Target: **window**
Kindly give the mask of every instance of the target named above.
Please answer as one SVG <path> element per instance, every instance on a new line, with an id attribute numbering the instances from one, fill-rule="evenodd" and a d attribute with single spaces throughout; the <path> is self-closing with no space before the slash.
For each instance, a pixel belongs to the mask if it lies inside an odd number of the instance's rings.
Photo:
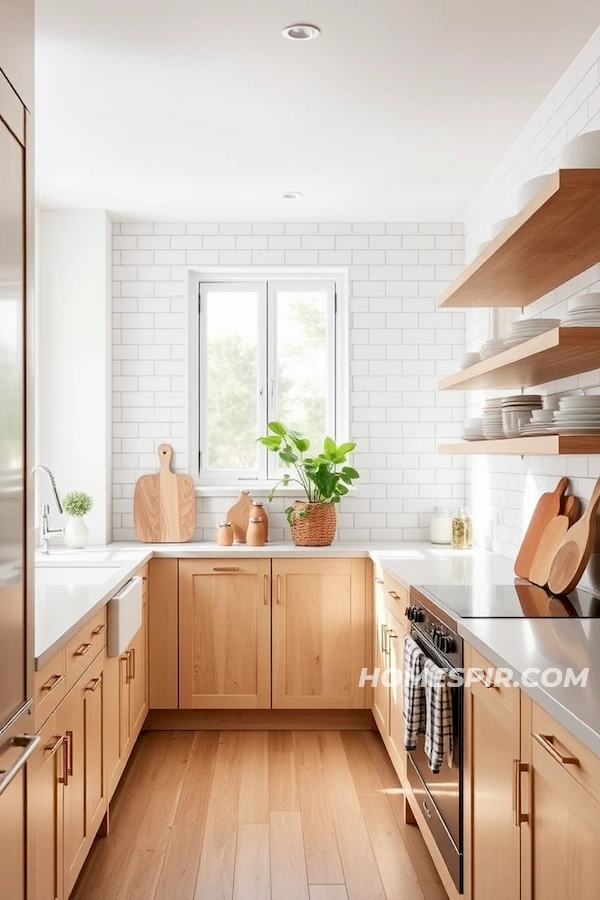
<path id="1" fill-rule="evenodd" d="M 309 437 L 313 445 L 320 446 L 327 434 L 339 440 L 348 437 L 340 431 L 346 426 L 347 402 L 343 401 L 341 337 L 337 309 L 338 286 L 334 277 L 327 279 L 322 276 L 299 280 L 291 278 L 234 280 L 200 279 L 199 284 L 198 359 L 198 385 L 197 402 L 199 482 L 204 485 L 243 486 L 243 481 L 271 482 L 281 477 L 277 457 L 255 442 L 258 436 L 266 434 L 268 421 L 279 420 Z"/>

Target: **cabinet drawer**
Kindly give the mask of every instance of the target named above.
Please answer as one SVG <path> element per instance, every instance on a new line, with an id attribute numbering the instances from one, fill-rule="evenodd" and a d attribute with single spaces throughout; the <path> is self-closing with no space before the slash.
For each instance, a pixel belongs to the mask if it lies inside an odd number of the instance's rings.
<path id="1" fill-rule="evenodd" d="M 384 600 L 385 604 L 390 611 L 396 618 L 404 630 L 408 631 L 408 621 L 405 614 L 406 607 L 409 605 L 409 591 L 395 580 L 384 570 L 383 575 Z"/>
<path id="2" fill-rule="evenodd" d="M 34 687 L 35 714 L 36 730 L 40 728 L 63 699 L 66 693 L 66 668 L 65 651 L 63 650 L 57 654 L 40 670 L 35 672 Z"/>
<path id="3" fill-rule="evenodd" d="M 534 755 L 542 753 L 552 758 L 557 769 L 562 769 L 566 772 L 600 803 L 600 759 L 538 705 L 534 703 L 532 709 L 532 751 Z"/>
<path id="4" fill-rule="evenodd" d="M 218 558 L 216 559 L 193 559 L 180 561 L 180 567 L 185 569 L 193 575 L 225 575 L 229 576 L 242 575 L 257 575 L 260 559 L 236 559 Z"/>
<path id="5" fill-rule="evenodd" d="M 81 629 L 78 633 L 68 644 L 66 648 L 66 687 L 67 691 L 71 689 L 81 675 L 92 662 L 101 648 L 106 645 L 106 607 L 103 607 L 89 623 Z"/>
<path id="6" fill-rule="evenodd" d="M 502 673 L 481 654 L 471 647 L 469 667 L 473 670 L 470 677 L 470 689 L 474 697 L 478 697 L 485 701 L 489 709 L 496 712 L 498 718 L 508 717 L 508 721 L 512 721 L 514 717 L 518 717 L 520 709 L 520 690 L 512 685 L 502 681 Z"/>

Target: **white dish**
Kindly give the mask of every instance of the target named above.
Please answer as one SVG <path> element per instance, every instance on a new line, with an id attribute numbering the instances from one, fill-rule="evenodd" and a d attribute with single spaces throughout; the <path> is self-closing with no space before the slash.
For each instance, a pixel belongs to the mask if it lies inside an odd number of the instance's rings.
<path id="1" fill-rule="evenodd" d="M 520 210 L 540 192 L 551 176 L 546 174 L 537 176 L 525 182 L 519 189 L 517 195 L 517 208 Z"/>
<path id="2" fill-rule="evenodd" d="M 581 294 L 569 299 L 568 304 L 569 312 L 574 311 L 579 311 L 592 308 L 593 309 L 600 308 L 600 292 L 590 292 L 586 294 Z"/>
<path id="3" fill-rule="evenodd" d="M 498 221 L 493 224 L 491 230 L 492 239 L 502 232 L 507 225 L 515 218 L 511 216 Z"/>
<path id="4" fill-rule="evenodd" d="M 600 318 L 595 320 L 573 321 L 566 321 L 562 323 L 562 327 L 600 327 Z"/>
<path id="5" fill-rule="evenodd" d="M 600 130 L 595 130 L 580 135 L 569 141 L 559 154 L 558 163 L 558 168 L 596 168 L 600 167 Z"/>
<path id="6" fill-rule="evenodd" d="M 561 410 L 575 408 L 600 408 L 600 395 L 583 395 L 579 396 L 567 396 L 560 399 L 559 403 Z"/>

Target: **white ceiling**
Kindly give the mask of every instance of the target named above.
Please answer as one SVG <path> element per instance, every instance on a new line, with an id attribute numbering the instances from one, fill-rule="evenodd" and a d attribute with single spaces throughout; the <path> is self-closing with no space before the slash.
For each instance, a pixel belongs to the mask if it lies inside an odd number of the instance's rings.
<path id="1" fill-rule="evenodd" d="M 43 208 L 107 208 L 117 217 L 209 220 L 388 220 L 460 218 L 468 197 L 476 190 L 600 22 L 596 0 L 243 0 L 37 0 L 37 196 Z M 318 40 L 296 44 L 280 36 L 281 28 L 300 20 L 319 25 L 323 34 Z M 302 200 L 284 201 L 279 195 L 288 189 L 304 192 Z"/>

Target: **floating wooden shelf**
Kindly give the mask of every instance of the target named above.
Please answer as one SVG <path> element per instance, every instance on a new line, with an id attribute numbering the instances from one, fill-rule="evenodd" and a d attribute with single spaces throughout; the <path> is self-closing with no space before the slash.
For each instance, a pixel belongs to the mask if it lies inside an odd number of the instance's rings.
<path id="1" fill-rule="evenodd" d="M 490 359 L 484 360 L 461 371 L 442 378 L 438 384 L 438 390 L 468 390 L 530 387 L 600 368 L 600 327 L 559 327 L 502 352 Z"/>
<path id="2" fill-rule="evenodd" d="M 439 307 L 517 307 L 526 306 L 600 261 L 600 169 L 564 169 L 553 173 L 543 188 L 464 271 L 440 297 L 438 303 Z"/>
<path id="3" fill-rule="evenodd" d="M 499 440 L 487 440 L 440 445 L 437 449 L 438 453 L 446 455 L 532 455 L 536 456 L 547 455 L 581 455 L 600 454 L 600 435 L 567 436 L 549 435 Z"/>

